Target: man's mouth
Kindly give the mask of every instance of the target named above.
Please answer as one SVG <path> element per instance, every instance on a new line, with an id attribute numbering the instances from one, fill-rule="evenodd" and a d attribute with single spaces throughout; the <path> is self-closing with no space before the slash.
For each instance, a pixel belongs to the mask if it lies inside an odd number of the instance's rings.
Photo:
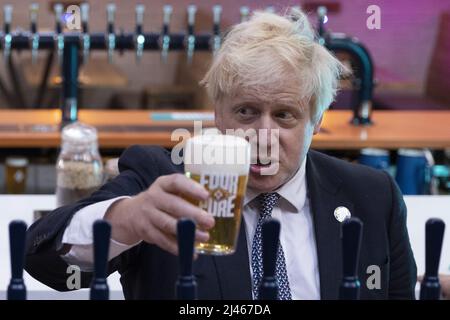
<path id="1" fill-rule="evenodd" d="M 253 160 L 252 163 L 250 166 L 250 172 L 253 173 L 260 174 L 262 169 L 269 168 L 271 164 L 271 160 L 267 159 L 267 160 L 262 161 L 258 158 L 255 164 Z"/>

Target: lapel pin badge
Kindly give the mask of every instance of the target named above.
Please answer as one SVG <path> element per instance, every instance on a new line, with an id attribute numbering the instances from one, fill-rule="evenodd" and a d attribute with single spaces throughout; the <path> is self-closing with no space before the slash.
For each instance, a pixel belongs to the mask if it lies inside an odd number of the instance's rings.
<path id="1" fill-rule="evenodd" d="M 334 216 L 336 219 L 338 221 L 342 223 L 344 221 L 350 218 L 351 218 L 351 214 L 348 208 L 347 208 L 343 206 L 338 206 L 334 211 Z"/>

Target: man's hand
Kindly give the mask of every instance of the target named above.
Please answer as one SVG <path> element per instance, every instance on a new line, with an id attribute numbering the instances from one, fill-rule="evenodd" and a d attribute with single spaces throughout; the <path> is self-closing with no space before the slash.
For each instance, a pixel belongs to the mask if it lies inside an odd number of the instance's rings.
<path id="1" fill-rule="evenodd" d="M 441 288 L 441 292 L 444 299 L 449 300 L 450 300 L 450 275 L 440 275 L 439 278 L 440 278 Z"/>
<path id="2" fill-rule="evenodd" d="M 209 194 L 203 186 L 181 174 L 173 174 L 160 177 L 145 191 L 131 198 L 119 200 L 111 206 L 105 215 L 105 219 L 112 224 L 112 239 L 125 244 L 134 244 L 142 240 L 148 243 L 154 244 L 167 251 L 177 255 L 178 249 L 176 238 L 176 229 L 178 218 L 190 218 L 197 224 L 196 241 L 207 241 L 210 233 L 201 230 L 208 230 L 214 226 L 214 220 L 213 216 L 181 197 L 187 197 L 194 200 L 206 200 Z"/>
<path id="3" fill-rule="evenodd" d="M 444 299 L 449 300 L 450 300 L 450 275 L 446 275 L 440 274 L 439 277 L 440 282 L 441 286 L 441 294 Z M 419 276 L 418 279 L 419 283 L 423 281 L 423 276 Z"/>

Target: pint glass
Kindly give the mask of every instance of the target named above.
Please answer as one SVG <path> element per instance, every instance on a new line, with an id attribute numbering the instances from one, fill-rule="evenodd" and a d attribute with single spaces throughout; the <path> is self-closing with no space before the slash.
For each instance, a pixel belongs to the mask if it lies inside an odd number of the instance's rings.
<path id="1" fill-rule="evenodd" d="M 188 139 L 184 151 L 184 157 L 185 175 L 203 185 L 209 191 L 210 195 L 206 201 L 195 201 L 187 199 L 192 203 L 200 207 L 215 217 L 215 226 L 209 230 L 210 238 L 208 242 L 196 243 L 196 252 L 203 254 L 225 255 L 234 253 L 239 232 L 243 207 L 243 202 L 246 190 L 250 161 L 250 144 L 244 139 L 236 136 L 217 134 L 204 134 Z"/>
<path id="2" fill-rule="evenodd" d="M 6 193 L 11 194 L 20 194 L 25 193 L 27 176 L 28 159 L 21 157 L 8 157 L 6 160 Z"/>

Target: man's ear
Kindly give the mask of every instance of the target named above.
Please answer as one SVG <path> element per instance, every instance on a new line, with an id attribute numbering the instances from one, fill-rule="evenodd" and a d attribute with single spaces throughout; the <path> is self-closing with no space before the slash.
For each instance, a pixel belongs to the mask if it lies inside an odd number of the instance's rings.
<path id="1" fill-rule="evenodd" d="M 322 115 L 319 120 L 318 120 L 314 126 L 313 135 L 314 135 L 320 132 L 320 130 L 323 118 L 323 115 Z"/>

